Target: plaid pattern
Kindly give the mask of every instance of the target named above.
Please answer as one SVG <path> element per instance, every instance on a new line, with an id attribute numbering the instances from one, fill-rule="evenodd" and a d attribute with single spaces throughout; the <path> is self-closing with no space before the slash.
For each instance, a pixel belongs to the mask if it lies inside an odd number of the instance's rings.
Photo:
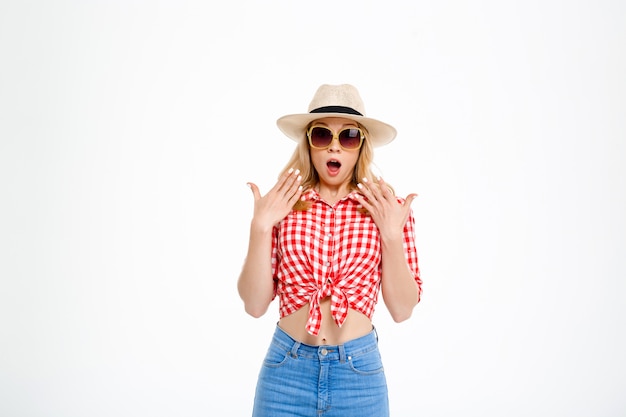
<path id="1" fill-rule="evenodd" d="M 313 206 L 307 211 L 293 211 L 275 227 L 272 248 L 272 264 L 276 295 L 280 296 L 280 317 L 288 316 L 310 302 L 310 307 L 306 330 L 313 335 L 318 335 L 321 322 L 320 300 L 330 296 L 332 317 L 338 326 L 342 325 L 350 308 L 362 313 L 371 319 L 379 294 L 381 274 L 381 245 L 378 230 L 372 218 L 358 209 L 363 209 L 354 197 L 356 192 L 351 193 L 332 207 L 322 201 L 317 191 L 311 190 L 303 194 L 303 199 L 311 201 Z M 414 219 L 411 213 L 404 230 L 404 247 L 407 261 L 421 292 L 421 287 L 414 233 Z"/>

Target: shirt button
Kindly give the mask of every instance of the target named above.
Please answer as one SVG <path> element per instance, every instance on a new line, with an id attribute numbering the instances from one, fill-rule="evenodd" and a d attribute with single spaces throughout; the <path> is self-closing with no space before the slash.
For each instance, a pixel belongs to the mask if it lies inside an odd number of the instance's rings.
<path id="1" fill-rule="evenodd" d="M 325 348 L 324 347 L 321 351 L 321 353 L 324 357 L 325 356 L 328 354 L 328 350 Z"/>

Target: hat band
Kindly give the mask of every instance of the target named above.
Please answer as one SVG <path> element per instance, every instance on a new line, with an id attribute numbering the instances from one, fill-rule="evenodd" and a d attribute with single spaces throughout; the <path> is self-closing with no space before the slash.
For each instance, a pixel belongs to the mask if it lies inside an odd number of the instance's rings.
<path id="1" fill-rule="evenodd" d="M 324 106 L 310 111 L 310 113 L 339 113 L 350 114 L 354 115 L 363 116 L 363 114 L 352 108 L 343 106 Z"/>

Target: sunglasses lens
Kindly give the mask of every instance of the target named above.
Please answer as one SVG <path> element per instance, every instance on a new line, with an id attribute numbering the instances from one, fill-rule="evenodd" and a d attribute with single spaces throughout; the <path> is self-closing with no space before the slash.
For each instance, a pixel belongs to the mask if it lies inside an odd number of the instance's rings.
<path id="1" fill-rule="evenodd" d="M 328 129 L 324 127 L 313 127 L 310 132 L 310 143 L 312 147 L 319 148 L 324 148 L 329 146 L 333 139 L 333 133 Z"/>
<path id="2" fill-rule="evenodd" d="M 339 137 L 339 141 L 342 147 L 346 149 L 356 149 L 360 147 L 361 143 L 361 130 L 354 128 L 349 128 L 351 129 L 346 129 L 340 132 Z"/>

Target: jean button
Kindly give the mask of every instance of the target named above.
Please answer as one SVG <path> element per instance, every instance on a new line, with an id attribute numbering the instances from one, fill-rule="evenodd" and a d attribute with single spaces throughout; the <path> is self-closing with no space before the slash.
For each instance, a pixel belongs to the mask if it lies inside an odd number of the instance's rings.
<path id="1" fill-rule="evenodd" d="M 326 356 L 328 354 L 328 350 L 326 348 L 322 348 L 321 350 L 321 354 L 324 356 Z"/>

